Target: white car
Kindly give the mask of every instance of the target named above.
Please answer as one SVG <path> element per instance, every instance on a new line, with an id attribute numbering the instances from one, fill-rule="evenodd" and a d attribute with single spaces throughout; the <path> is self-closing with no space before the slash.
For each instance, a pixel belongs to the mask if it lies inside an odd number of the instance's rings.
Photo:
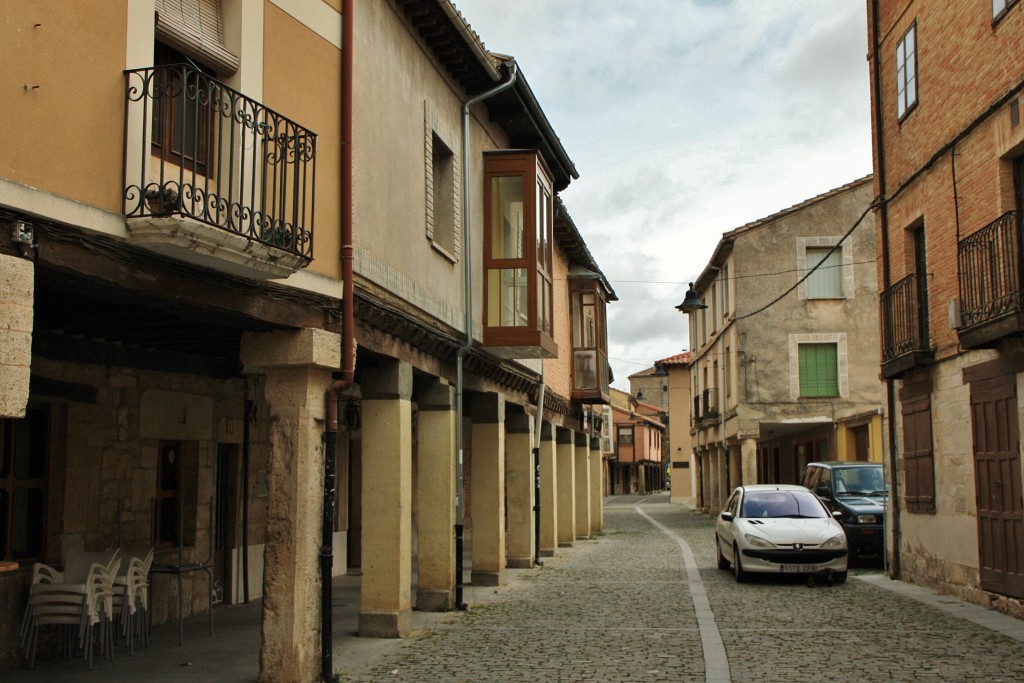
<path id="1" fill-rule="evenodd" d="M 848 548 L 846 536 L 842 526 L 811 491 L 803 486 L 763 484 L 737 487 L 726 502 L 716 524 L 716 543 L 718 568 L 725 570 L 732 566 L 736 581 L 744 581 L 748 573 L 823 574 L 834 583 L 842 583 L 847 579 Z"/>

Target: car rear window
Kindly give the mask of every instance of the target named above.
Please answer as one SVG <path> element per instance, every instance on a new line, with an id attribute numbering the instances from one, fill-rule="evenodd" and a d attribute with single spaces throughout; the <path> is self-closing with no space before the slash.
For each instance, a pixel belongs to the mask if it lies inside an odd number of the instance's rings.
<path id="1" fill-rule="evenodd" d="M 807 491 L 773 490 L 771 491 L 755 491 L 747 492 L 743 501 L 741 517 L 772 518 L 823 518 L 828 516 L 826 511 L 814 494 Z"/>

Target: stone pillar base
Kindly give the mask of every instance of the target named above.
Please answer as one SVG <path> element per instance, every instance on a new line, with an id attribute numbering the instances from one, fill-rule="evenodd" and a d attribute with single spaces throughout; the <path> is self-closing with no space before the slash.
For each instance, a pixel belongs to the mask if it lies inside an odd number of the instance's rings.
<path id="1" fill-rule="evenodd" d="M 507 558 L 506 568 L 515 568 L 519 569 L 530 568 L 533 566 L 533 557 L 527 557 L 523 558 Z"/>
<path id="2" fill-rule="evenodd" d="M 556 555 L 555 551 L 551 550 L 541 550 L 540 555 L 542 557 L 555 557 Z"/>
<path id="3" fill-rule="evenodd" d="M 587 535 L 578 535 L 576 536 L 576 540 L 590 540 L 590 536 L 589 534 Z"/>
<path id="4" fill-rule="evenodd" d="M 574 542 L 561 542 L 561 540 L 558 544 L 559 548 L 560 547 L 570 548 L 574 546 Z"/>
<path id="5" fill-rule="evenodd" d="M 454 599 L 451 591 L 439 590 L 418 590 L 416 596 L 416 609 L 427 612 L 441 612 L 452 611 L 454 604 Z"/>
<path id="6" fill-rule="evenodd" d="M 504 585 L 504 572 L 498 572 L 473 571 L 471 575 L 471 584 L 474 586 L 500 586 Z"/>
<path id="7" fill-rule="evenodd" d="M 358 635 L 362 637 L 387 638 L 400 638 L 406 636 L 411 630 L 412 617 L 411 610 L 404 610 L 398 613 L 360 613 Z"/>

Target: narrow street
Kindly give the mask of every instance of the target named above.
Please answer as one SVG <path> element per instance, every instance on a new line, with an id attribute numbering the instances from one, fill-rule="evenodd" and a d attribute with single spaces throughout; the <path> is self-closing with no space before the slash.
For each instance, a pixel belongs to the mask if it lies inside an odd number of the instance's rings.
<path id="1" fill-rule="evenodd" d="M 668 502 L 665 497 L 620 496 L 606 500 L 605 533 L 545 562 L 544 566 L 525 574 L 467 613 L 420 632 L 353 668 L 341 667 L 343 682 L 421 681 L 731 681 L 738 682 L 899 681 L 985 681 L 993 683 L 1024 680 L 1024 624 L 1009 617 L 940 597 L 935 606 L 879 586 L 894 584 L 873 568 L 854 568 L 846 585 L 809 587 L 806 581 L 755 577 L 750 583 L 736 584 L 730 574 L 714 567 L 713 520 Z M 1005 626 L 1003 633 L 962 618 L 976 611 Z M 687 573 L 686 547 L 700 574 Z M 711 614 L 703 607 L 703 588 Z"/>

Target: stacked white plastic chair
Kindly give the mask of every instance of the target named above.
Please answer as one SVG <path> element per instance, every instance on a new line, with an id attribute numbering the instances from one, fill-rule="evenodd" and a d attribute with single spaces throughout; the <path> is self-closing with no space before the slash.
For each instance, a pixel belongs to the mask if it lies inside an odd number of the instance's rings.
<path id="1" fill-rule="evenodd" d="M 113 630 L 111 624 L 113 609 L 113 583 L 121 562 L 117 550 L 94 553 L 73 551 L 69 554 L 63 571 L 42 563 L 35 563 L 33 567 L 33 580 L 21 630 L 22 645 L 27 647 L 30 660 L 30 668 L 34 668 L 38 646 L 39 628 L 46 626 L 57 626 L 62 654 L 69 659 L 74 651 L 81 650 L 91 669 L 96 631 L 99 631 L 101 650 L 110 660 L 113 655 Z"/>
<path id="2" fill-rule="evenodd" d="M 148 647 L 148 576 L 154 555 L 152 547 L 145 555 L 132 554 L 128 558 L 128 562 L 125 572 L 117 576 L 114 582 L 114 615 L 118 618 L 120 635 L 126 639 L 130 654 L 134 654 L 134 644 L 136 639 Z"/>

